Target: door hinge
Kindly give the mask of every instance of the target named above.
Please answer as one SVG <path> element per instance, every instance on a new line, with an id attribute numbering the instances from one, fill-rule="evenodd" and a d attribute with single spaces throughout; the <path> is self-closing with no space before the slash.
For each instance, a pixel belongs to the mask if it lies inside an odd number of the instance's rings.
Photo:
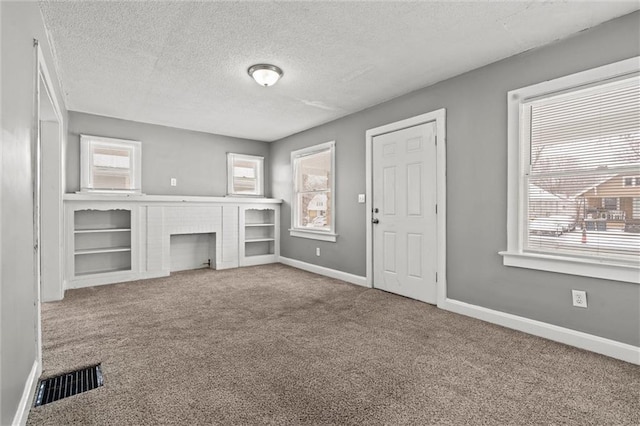
<path id="1" fill-rule="evenodd" d="M 435 212 L 437 215 L 438 211 L 438 206 L 436 203 L 435 208 Z"/>
<path id="2" fill-rule="evenodd" d="M 437 145 L 437 140 L 438 142 L 437 134 L 435 137 L 435 145 Z"/>
<path id="3" fill-rule="evenodd" d="M 438 275 L 437 271 L 435 275 L 436 277 L 436 282 L 438 282 Z"/>

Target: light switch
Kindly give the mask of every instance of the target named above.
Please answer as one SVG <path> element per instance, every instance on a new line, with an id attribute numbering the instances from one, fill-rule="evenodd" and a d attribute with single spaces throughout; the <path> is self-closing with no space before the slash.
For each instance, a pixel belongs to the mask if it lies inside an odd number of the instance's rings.
<path id="1" fill-rule="evenodd" d="M 358 203 L 365 203 L 365 194 L 358 194 Z"/>

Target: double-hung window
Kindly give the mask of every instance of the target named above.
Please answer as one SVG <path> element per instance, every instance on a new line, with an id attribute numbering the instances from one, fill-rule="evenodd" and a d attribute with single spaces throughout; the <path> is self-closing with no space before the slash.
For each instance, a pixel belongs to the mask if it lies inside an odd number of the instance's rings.
<path id="1" fill-rule="evenodd" d="M 291 152 L 291 158 L 293 182 L 292 207 L 292 225 L 290 231 L 291 236 L 335 242 L 337 237 L 335 233 L 335 142 L 332 141 Z"/>
<path id="2" fill-rule="evenodd" d="M 228 188 L 228 194 L 239 196 L 264 196 L 264 157 L 258 156 L 229 153 L 227 154 Z"/>
<path id="3" fill-rule="evenodd" d="M 640 221 L 636 212 L 640 197 L 640 187 L 634 185 L 640 170 L 640 75 L 637 58 L 628 60 L 510 92 L 508 100 L 509 115 L 508 250 L 503 252 L 505 265 L 632 282 L 640 282 Z"/>
<path id="4" fill-rule="evenodd" d="M 87 135 L 81 135 L 81 192 L 92 192 L 141 193 L 141 142 L 137 141 L 118 139 Z"/>

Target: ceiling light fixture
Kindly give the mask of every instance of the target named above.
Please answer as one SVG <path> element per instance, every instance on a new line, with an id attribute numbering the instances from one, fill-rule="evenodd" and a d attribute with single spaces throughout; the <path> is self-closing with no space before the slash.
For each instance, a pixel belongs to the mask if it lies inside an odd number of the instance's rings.
<path id="1" fill-rule="evenodd" d="M 266 87 L 274 85 L 278 80 L 282 77 L 283 73 L 282 69 L 276 66 L 268 64 L 258 64 L 251 66 L 248 70 L 248 74 L 259 84 Z"/>

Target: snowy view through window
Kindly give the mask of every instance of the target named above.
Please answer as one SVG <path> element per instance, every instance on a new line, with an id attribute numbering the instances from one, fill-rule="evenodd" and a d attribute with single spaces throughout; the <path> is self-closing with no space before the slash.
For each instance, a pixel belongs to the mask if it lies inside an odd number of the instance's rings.
<path id="1" fill-rule="evenodd" d="M 526 226 L 527 249 L 531 251 L 562 253 L 581 256 L 627 260 L 637 263 L 640 252 L 640 90 L 639 81 L 636 77 L 624 81 L 529 103 L 524 119 L 530 124 L 530 167 L 526 180 L 528 215 Z"/>
<path id="2" fill-rule="evenodd" d="M 299 160 L 298 193 L 298 204 L 301 210 L 299 215 L 300 227 L 322 230 L 330 230 L 331 200 L 331 191 L 329 178 L 330 174 L 330 151 L 328 150 L 304 157 Z"/>

